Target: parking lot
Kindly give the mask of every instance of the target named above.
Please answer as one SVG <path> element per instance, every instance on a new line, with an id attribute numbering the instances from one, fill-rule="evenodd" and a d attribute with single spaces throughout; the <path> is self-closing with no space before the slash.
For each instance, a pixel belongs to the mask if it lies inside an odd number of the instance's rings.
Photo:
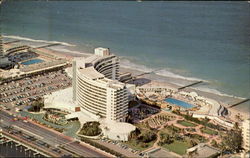
<path id="1" fill-rule="evenodd" d="M 93 140 L 96 142 L 100 144 L 116 151 L 128 157 L 139 157 L 139 151 L 131 148 L 119 141 L 110 140 L 106 138 L 103 138 L 99 140 Z"/>
<path id="2" fill-rule="evenodd" d="M 60 71 L 49 72 L 38 75 L 32 77 L 28 77 L 17 81 L 13 81 L 0 86 L 0 104 L 3 104 L 7 109 L 9 108 L 13 108 L 13 106 L 16 106 L 29 105 L 34 101 L 39 99 L 44 95 L 50 93 L 59 89 L 62 89 L 70 86 L 71 84 L 71 80 L 64 71 L 65 70 L 58 70 Z M 21 108 L 23 107 L 18 107 Z"/>

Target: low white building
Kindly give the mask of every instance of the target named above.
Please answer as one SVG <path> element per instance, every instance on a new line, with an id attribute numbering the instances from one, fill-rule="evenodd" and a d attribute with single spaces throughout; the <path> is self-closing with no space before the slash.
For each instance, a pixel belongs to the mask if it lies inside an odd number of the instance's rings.
<path id="1" fill-rule="evenodd" d="M 106 137 L 110 139 L 115 140 L 128 141 L 129 136 L 131 131 L 133 131 L 137 128 L 131 124 L 123 122 L 112 121 L 112 120 L 103 119 L 100 123 L 101 123 L 101 128 L 104 135 Z"/>

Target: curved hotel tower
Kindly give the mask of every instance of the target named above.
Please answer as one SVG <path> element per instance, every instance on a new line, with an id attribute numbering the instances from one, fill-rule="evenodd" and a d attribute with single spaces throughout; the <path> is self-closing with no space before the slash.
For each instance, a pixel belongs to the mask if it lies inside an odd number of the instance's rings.
<path id="1" fill-rule="evenodd" d="M 85 59 L 80 58 L 76 58 L 73 62 L 73 100 L 77 102 L 80 107 L 89 112 L 93 114 L 98 115 L 107 119 L 121 122 L 124 122 L 126 117 L 128 113 L 128 92 L 125 84 L 118 81 L 119 79 L 119 59 L 114 55 L 110 54 L 109 49 L 105 48 L 95 48 L 95 54 Z"/>
<path id="2" fill-rule="evenodd" d="M 3 44 L 2 35 L 0 33 L 0 57 L 3 56 L 4 56 Z"/>

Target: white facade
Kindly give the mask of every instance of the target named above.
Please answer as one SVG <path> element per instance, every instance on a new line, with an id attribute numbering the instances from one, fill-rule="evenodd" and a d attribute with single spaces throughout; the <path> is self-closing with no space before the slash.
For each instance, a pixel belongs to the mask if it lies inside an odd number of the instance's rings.
<path id="1" fill-rule="evenodd" d="M 242 124 L 242 131 L 243 143 L 243 147 L 246 151 L 250 151 L 250 119 L 246 119 L 248 120 L 244 120 Z"/>
<path id="2" fill-rule="evenodd" d="M 3 42 L 1 34 L 0 37 L 0 57 L 4 55 Z"/>
<path id="3" fill-rule="evenodd" d="M 106 56 L 110 55 L 109 49 L 108 48 L 104 48 L 100 47 L 99 48 L 95 48 L 95 54 L 101 56 Z"/>
<path id="4" fill-rule="evenodd" d="M 128 112 L 128 94 L 127 90 L 126 85 L 118 81 L 119 77 L 119 60 L 115 55 L 110 54 L 109 49 L 103 48 L 95 48 L 95 54 L 85 59 L 80 58 L 76 59 L 73 63 L 73 100 L 77 102 L 80 107 L 89 112 L 93 114 L 98 115 L 105 118 L 109 120 L 119 121 L 124 122 Z"/>

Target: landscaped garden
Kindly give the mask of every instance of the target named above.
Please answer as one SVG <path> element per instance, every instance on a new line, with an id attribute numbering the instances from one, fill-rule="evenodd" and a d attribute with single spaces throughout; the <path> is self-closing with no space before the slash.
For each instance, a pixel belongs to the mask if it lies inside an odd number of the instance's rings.
<path id="1" fill-rule="evenodd" d="M 137 127 L 135 131 L 131 132 L 129 139 L 129 141 L 125 142 L 125 144 L 134 149 L 142 151 L 152 146 L 156 140 L 157 138 L 156 132 L 152 130 L 145 128 L 147 127 L 145 123 L 141 123 L 136 125 Z"/>
<path id="2" fill-rule="evenodd" d="M 187 127 L 193 127 L 197 126 L 197 125 L 188 121 L 183 120 L 179 120 L 178 122 L 177 120 L 177 123 Z"/>
<path id="3" fill-rule="evenodd" d="M 94 121 L 90 122 L 88 122 L 84 124 L 82 128 L 78 134 L 80 135 L 91 136 L 96 136 L 100 134 L 101 134 L 101 131 L 102 133 L 100 126 L 99 128 L 100 124 L 101 123 Z"/>
<path id="4" fill-rule="evenodd" d="M 66 125 L 67 123 L 67 121 L 65 117 L 66 114 L 64 112 L 49 110 L 51 111 L 47 111 L 44 115 L 43 119 L 49 122 L 51 122 L 55 124 L 62 125 Z"/>
<path id="5" fill-rule="evenodd" d="M 211 135 L 218 135 L 218 132 L 214 130 L 207 128 L 203 127 L 205 128 L 201 128 L 201 132 L 204 133 Z"/>
<path id="6" fill-rule="evenodd" d="M 207 141 L 203 136 L 197 134 L 193 134 L 187 133 L 182 129 L 177 127 L 173 125 L 169 126 L 167 126 L 163 129 L 160 132 L 160 140 L 158 143 L 159 146 L 161 146 L 166 149 L 181 155 L 185 154 L 187 149 L 196 145 L 200 143 L 203 143 Z"/>
<path id="7" fill-rule="evenodd" d="M 173 143 L 169 144 L 164 144 L 163 147 L 167 149 L 180 155 L 181 155 L 185 154 L 187 149 L 189 148 L 189 144 L 187 142 L 179 141 L 174 141 Z"/>
<path id="8" fill-rule="evenodd" d="M 149 127 L 154 129 L 159 128 L 167 122 L 174 119 L 175 117 L 175 116 L 163 114 L 159 114 L 161 115 L 157 115 L 147 120 L 147 122 L 149 126 Z"/>
<path id="9" fill-rule="evenodd" d="M 45 114 L 43 113 L 36 114 L 27 112 L 26 111 L 22 111 L 18 113 L 23 117 L 28 117 L 28 118 L 33 120 L 33 121 L 45 126 L 46 126 L 55 130 L 63 133 L 68 136 L 70 136 L 75 138 L 79 137 L 76 134 L 76 133 L 80 127 L 80 122 L 78 121 L 70 121 L 66 123 L 68 124 L 62 125 L 56 124 L 45 120 L 43 119 Z"/>

